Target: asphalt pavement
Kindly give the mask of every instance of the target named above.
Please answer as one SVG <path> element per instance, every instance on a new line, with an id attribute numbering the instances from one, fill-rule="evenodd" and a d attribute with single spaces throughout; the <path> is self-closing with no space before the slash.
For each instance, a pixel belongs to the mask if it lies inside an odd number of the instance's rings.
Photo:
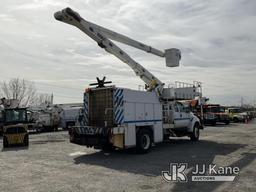
<path id="1" fill-rule="evenodd" d="M 113 191 L 123 192 L 128 191 L 216 191 L 256 191 L 256 159 L 256 122 L 255 120 L 245 124 L 217 125 L 213 127 L 209 126 L 202 131 L 200 141 L 196 142 L 192 142 L 186 137 L 173 139 L 169 142 L 158 144 L 152 148 L 151 152 L 147 154 L 139 155 L 132 150 L 126 150 L 110 152 L 106 152 L 69 143 L 68 132 L 62 131 L 52 133 L 30 134 L 30 148 L 16 147 L 4 149 L 0 152 L 0 192 L 47 192 Z M 219 167 L 239 167 L 239 172 L 233 181 L 190 181 L 195 170 L 197 165 L 215 165 Z M 184 172 L 187 178 L 187 182 L 169 181 L 164 180 L 162 176 L 162 171 L 170 171 L 170 163 L 183 163 L 187 165 L 187 169 Z M 2 138 L 0 138 L 0 148 L 2 148 Z"/>

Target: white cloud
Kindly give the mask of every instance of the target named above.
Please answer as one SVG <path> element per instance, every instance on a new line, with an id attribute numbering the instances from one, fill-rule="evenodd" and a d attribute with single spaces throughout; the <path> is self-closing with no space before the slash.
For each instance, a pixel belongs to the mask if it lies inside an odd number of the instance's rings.
<path id="1" fill-rule="evenodd" d="M 255 63 L 256 37 L 255 31 L 256 13 L 256 2 L 241 0 L 208 1 L 200 0 L 191 1 L 187 0 L 150 0 L 117 1 L 111 0 L 79 0 L 75 1 L 65 0 L 2 0 L 0 10 L 0 51 L 2 79 L 17 76 L 33 80 L 47 80 L 54 85 L 65 86 L 71 86 L 81 90 L 90 83 L 95 81 L 95 76 L 106 76 L 119 86 L 126 86 L 137 89 L 137 85 L 143 83 L 132 71 L 128 66 L 98 47 L 96 43 L 90 39 L 77 29 L 54 20 L 53 13 L 68 6 L 77 11 L 86 19 L 161 49 L 176 47 L 182 50 L 181 68 L 166 68 L 163 59 L 123 46 L 132 57 L 152 72 L 164 82 L 185 81 L 199 80 L 203 82 L 205 95 L 212 96 L 213 101 L 221 102 L 226 97 L 237 102 L 240 96 L 256 98 L 256 91 L 253 85 L 256 69 Z M 72 96 L 68 90 L 55 88 L 56 94 Z M 61 102 L 69 99 L 56 96 L 57 101 Z M 53 90 L 48 87 L 50 92 Z M 43 90 L 47 91 L 45 86 Z"/>

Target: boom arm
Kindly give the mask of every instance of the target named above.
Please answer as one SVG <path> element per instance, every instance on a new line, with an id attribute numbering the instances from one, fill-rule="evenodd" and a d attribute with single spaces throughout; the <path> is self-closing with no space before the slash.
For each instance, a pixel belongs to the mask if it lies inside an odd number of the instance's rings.
<path id="1" fill-rule="evenodd" d="M 83 19 L 80 15 L 69 8 L 67 8 L 55 13 L 54 15 L 57 20 L 73 25 L 77 27 L 90 37 L 97 42 L 100 47 L 105 49 L 108 52 L 114 55 L 122 61 L 130 66 L 134 70 L 135 74 L 141 78 L 146 84 L 149 90 L 157 89 L 158 93 L 161 94 L 163 89 L 164 84 L 152 74 L 142 66 L 134 60 L 126 53 L 111 41 L 110 39 L 117 41 L 153 54 L 161 57 L 165 57 L 167 66 L 175 67 L 179 65 L 179 61 L 181 57 L 179 49 L 169 49 L 164 52 L 161 51 L 139 42 L 131 39 L 130 38 L 107 29 L 100 26 L 87 21 Z"/>

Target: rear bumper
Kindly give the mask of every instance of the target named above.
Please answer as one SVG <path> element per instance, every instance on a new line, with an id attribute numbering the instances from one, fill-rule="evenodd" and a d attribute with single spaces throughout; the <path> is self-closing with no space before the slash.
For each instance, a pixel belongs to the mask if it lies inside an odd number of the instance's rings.
<path id="1" fill-rule="evenodd" d="M 6 139 L 7 141 L 8 146 L 23 145 L 25 144 L 25 140 L 27 136 L 28 138 L 28 134 L 24 135 L 20 134 L 19 136 L 18 134 L 18 138 L 13 138 L 12 136 L 4 134 L 3 137 L 3 139 Z"/>
<path id="2" fill-rule="evenodd" d="M 82 145 L 89 147 L 98 147 L 103 145 L 109 142 L 109 133 L 106 128 L 98 128 L 86 126 L 82 127 L 72 127 L 69 129 L 70 141 L 70 142 L 75 144 Z"/>
<path id="3" fill-rule="evenodd" d="M 204 119 L 203 122 L 205 124 L 215 124 L 216 123 L 216 119 Z"/>
<path id="4" fill-rule="evenodd" d="M 70 142 L 75 144 L 88 146 L 89 147 L 98 146 L 100 143 L 100 141 L 98 137 L 95 136 L 91 137 L 93 136 L 83 135 L 77 135 L 73 137 L 70 136 Z"/>
<path id="5" fill-rule="evenodd" d="M 8 146 L 21 146 L 25 144 L 24 140 L 23 142 L 11 142 L 9 143 L 8 141 Z"/>

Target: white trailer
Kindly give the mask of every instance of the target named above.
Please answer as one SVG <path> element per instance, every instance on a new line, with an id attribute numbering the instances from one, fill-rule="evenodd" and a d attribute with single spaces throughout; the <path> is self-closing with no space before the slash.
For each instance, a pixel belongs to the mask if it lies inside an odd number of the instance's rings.
<path id="1" fill-rule="evenodd" d="M 70 142 L 90 147 L 97 147 L 102 148 L 109 147 L 125 148 L 136 147 L 138 152 L 147 152 L 151 147 L 153 143 L 161 142 L 165 139 L 169 139 L 172 136 L 188 136 L 194 141 L 199 140 L 199 129 L 202 128 L 199 119 L 184 107 L 182 103 L 175 100 L 180 99 L 191 99 L 202 96 L 200 83 L 195 83 L 191 86 L 185 84 L 181 87 L 169 87 L 165 88 L 163 83 L 156 77 L 132 58 L 109 39 L 120 42 L 152 54 L 165 58 L 167 67 L 173 67 L 178 66 L 181 58 L 181 54 L 179 50 L 175 48 L 165 50 L 164 52 L 120 34 L 90 22 L 84 19 L 70 8 L 54 13 L 55 19 L 77 27 L 96 42 L 99 46 L 115 56 L 132 68 L 136 75 L 140 77 L 145 83 L 146 91 L 139 91 L 111 86 L 105 87 L 105 76 L 102 81 L 97 78 L 98 83 L 90 85 L 97 85 L 97 87 L 92 87 L 86 90 L 84 97 L 84 107 L 78 119 L 78 126 L 75 126 L 70 129 Z"/>
<path id="2" fill-rule="evenodd" d="M 82 107 L 64 107 L 61 112 L 60 114 L 60 118 L 61 126 L 64 130 L 66 130 L 70 127 L 75 125 L 78 119 L 79 113 Z"/>

